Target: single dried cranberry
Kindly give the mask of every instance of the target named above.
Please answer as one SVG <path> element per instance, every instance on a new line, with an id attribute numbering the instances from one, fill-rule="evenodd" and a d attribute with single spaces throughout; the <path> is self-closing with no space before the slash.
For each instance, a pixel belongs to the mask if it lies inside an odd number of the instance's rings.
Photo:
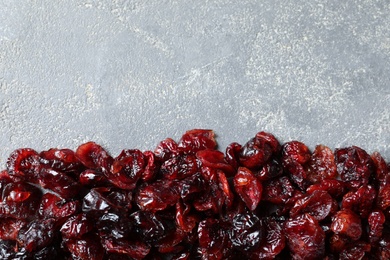
<path id="1" fill-rule="evenodd" d="M 283 173 L 283 169 L 282 164 L 278 158 L 274 158 L 266 163 L 262 168 L 262 169 L 255 173 L 257 177 L 260 181 L 263 181 L 271 179 L 282 175 Z"/>
<path id="2" fill-rule="evenodd" d="M 283 162 L 290 163 L 288 162 L 294 161 L 301 165 L 305 164 L 309 162 L 311 158 L 311 154 L 309 149 L 306 145 L 301 142 L 297 141 L 292 141 L 285 143 L 282 147 L 282 156 Z"/>
<path id="3" fill-rule="evenodd" d="M 115 159 L 112 165 L 112 169 L 110 173 L 106 174 L 110 182 L 117 187 L 123 189 L 131 190 L 135 188 L 138 181 L 141 178 L 146 164 L 144 154 L 140 151 L 135 149 L 133 150 L 123 150 L 119 156 Z"/>
<path id="4" fill-rule="evenodd" d="M 27 224 L 26 220 L 10 218 L 2 218 L 0 222 L 0 240 L 16 240 L 18 234 L 20 229 L 24 228 Z"/>
<path id="5" fill-rule="evenodd" d="M 149 185 L 145 185 L 141 186 L 137 193 L 135 200 L 137 204 L 142 210 L 153 211 L 153 212 L 165 209 L 169 206 L 175 205 L 179 198 L 179 191 L 177 190 L 177 186 L 174 185 L 177 183 L 170 180 L 159 180 Z"/>
<path id="6" fill-rule="evenodd" d="M 349 188 L 354 190 L 358 189 L 361 185 L 367 185 L 369 181 L 369 178 L 373 170 L 373 163 L 371 157 L 362 149 L 355 146 L 341 149 L 335 149 L 335 155 L 337 166 L 337 171 L 341 178 L 346 184 Z"/>
<path id="7" fill-rule="evenodd" d="M 306 192 L 310 194 L 318 190 L 320 190 L 327 191 L 332 197 L 337 198 L 338 198 L 344 195 L 346 191 L 346 187 L 344 183 L 344 182 L 341 181 L 336 179 L 326 179 L 321 182 L 316 184 L 311 185 L 307 188 Z"/>
<path id="8" fill-rule="evenodd" d="M 25 227 L 20 230 L 18 234 L 17 240 L 29 253 L 36 250 L 41 249 L 49 245 L 53 241 L 55 234 L 55 223 L 56 223 L 55 219 L 49 218 L 44 220 L 36 219 L 32 221 Z"/>
<path id="9" fill-rule="evenodd" d="M 351 245 L 345 249 L 340 253 L 339 258 L 341 260 L 359 260 L 364 258 L 366 252 L 370 252 L 371 248 L 370 244 L 360 241 Z"/>
<path id="10" fill-rule="evenodd" d="M 312 153 L 310 161 L 308 162 L 307 173 L 307 177 L 310 183 L 318 183 L 325 179 L 334 179 L 337 175 L 337 169 L 333 152 L 329 147 L 322 145 L 318 145 Z"/>
<path id="11" fill-rule="evenodd" d="M 194 129 L 186 132 L 181 138 L 178 144 L 178 146 L 179 150 L 184 152 L 185 153 L 195 153 L 201 150 L 210 149 L 215 149 L 217 145 L 217 144 L 214 137 L 214 133 L 212 130 L 202 129 Z"/>
<path id="12" fill-rule="evenodd" d="M 157 173 L 158 169 L 159 169 L 156 160 L 155 155 L 154 153 L 150 151 L 145 151 L 147 152 L 144 152 L 145 167 L 143 172 L 141 178 L 143 181 L 149 181 L 153 179 Z"/>
<path id="13" fill-rule="evenodd" d="M 325 191 L 318 190 L 313 192 L 313 193 L 302 198 L 297 200 L 294 205 L 290 212 L 290 217 L 295 217 L 299 215 L 304 213 L 308 213 L 318 221 L 325 219 L 329 214 L 331 212 L 333 200 L 331 196 Z"/>
<path id="14" fill-rule="evenodd" d="M 10 183 L 5 186 L 2 193 L 0 205 L 0 217 L 10 217 L 18 219 L 26 219 L 32 217 L 36 214 L 41 198 L 42 194 L 41 190 L 27 183 L 21 182 L 16 183 Z"/>
<path id="15" fill-rule="evenodd" d="M 102 211 L 106 212 L 110 210 L 116 210 L 127 211 L 131 209 L 132 207 L 131 203 L 132 199 L 132 194 L 126 191 L 122 190 L 117 190 L 111 187 L 100 187 L 91 189 L 89 193 L 83 198 L 82 207 L 82 211 L 86 212 L 93 211 Z"/>
<path id="16" fill-rule="evenodd" d="M 229 208 L 232 206 L 234 198 L 234 196 L 232 192 L 227 178 L 224 172 L 217 170 L 217 174 L 219 187 L 222 192 L 224 198 L 224 202 L 227 208 Z M 260 191 L 260 195 L 261 197 L 261 193 Z"/>
<path id="17" fill-rule="evenodd" d="M 106 177 L 102 172 L 96 170 L 88 169 L 84 171 L 79 175 L 79 182 L 84 186 L 92 187 L 107 186 L 109 185 L 109 182 Z"/>
<path id="18" fill-rule="evenodd" d="M 254 174 L 248 169 L 240 166 L 237 173 L 234 177 L 233 181 L 235 189 L 238 194 L 245 203 L 250 210 L 253 211 L 256 209 L 261 199 L 263 189 L 262 184 L 258 180 Z"/>
<path id="19" fill-rule="evenodd" d="M 57 195 L 51 193 L 47 193 L 42 196 L 42 197 L 38 212 L 41 217 L 48 218 L 52 218 L 59 219 L 64 218 L 70 216 L 74 214 L 80 209 L 80 205 L 79 201 L 76 200 L 68 201 L 57 196 Z"/>
<path id="20" fill-rule="evenodd" d="M 199 159 L 203 166 L 210 167 L 210 168 L 222 170 L 229 178 L 235 174 L 235 169 L 226 161 L 223 153 L 219 151 L 213 150 L 201 150 L 203 151 L 198 151 L 195 156 Z"/>
<path id="21" fill-rule="evenodd" d="M 262 242 L 264 237 L 264 233 L 263 228 L 258 217 L 252 213 L 247 212 L 247 213 L 237 215 L 233 218 L 232 227 L 229 232 L 229 236 L 232 243 L 235 248 L 236 249 L 244 253 L 252 252 L 258 248 Z"/>
<path id="22" fill-rule="evenodd" d="M 167 138 L 159 143 L 157 147 L 155 148 L 154 153 L 156 156 L 160 161 L 164 161 L 168 160 L 168 159 L 178 155 L 179 154 L 178 147 L 177 143 L 172 139 L 171 138 Z"/>
<path id="23" fill-rule="evenodd" d="M 279 204 L 286 203 L 289 198 L 293 196 L 295 189 L 292 185 L 288 177 L 284 176 L 274 179 L 272 179 L 263 183 L 263 192 L 262 196 L 263 200 L 268 201 L 275 204 Z"/>
<path id="24" fill-rule="evenodd" d="M 24 148 L 22 149 L 18 149 L 11 153 L 7 161 L 7 169 L 11 177 L 16 178 L 19 180 L 25 179 L 24 178 L 29 175 L 32 176 L 36 176 L 39 171 L 41 167 L 40 162 L 40 158 L 38 154 L 35 150 L 28 148 Z"/>
<path id="25" fill-rule="evenodd" d="M 180 180 L 193 175 L 199 171 L 198 164 L 196 157 L 193 155 L 180 155 L 171 158 L 167 160 L 161 165 L 160 172 L 161 176 L 164 178 L 172 180 L 176 180 L 176 179 Z"/>
<path id="26" fill-rule="evenodd" d="M 71 239 L 66 241 L 66 247 L 72 255 L 72 259 L 87 260 L 102 260 L 104 256 L 104 250 L 99 241 L 99 238 L 96 236 L 86 236 L 80 239 Z"/>
<path id="27" fill-rule="evenodd" d="M 144 242 L 151 244 L 155 244 L 165 237 L 167 236 L 168 231 L 167 229 L 169 228 L 158 215 L 156 215 L 150 212 L 142 211 L 138 211 L 133 213 L 130 217 L 130 221 L 134 224 L 135 232 L 141 237 Z"/>
<path id="28" fill-rule="evenodd" d="M 379 186 L 379 189 L 377 197 L 377 201 L 376 203 L 378 207 L 384 211 L 390 207 L 390 183 L 386 183 Z"/>
<path id="29" fill-rule="evenodd" d="M 265 234 L 264 241 L 260 246 L 258 250 L 251 254 L 250 259 L 262 259 L 269 260 L 273 259 L 285 248 L 286 242 L 286 238 L 284 234 L 282 225 L 277 220 L 270 218 L 264 219 L 264 226 L 265 226 L 264 230 Z"/>
<path id="30" fill-rule="evenodd" d="M 46 151 L 43 151 L 39 154 L 41 158 L 40 162 L 47 167 L 51 168 L 55 170 L 68 173 L 74 175 L 76 175 L 82 171 L 84 167 L 81 163 L 77 158 L 74 151 L 67 149 L 61 149 L 53 148 Z"/>
<path id="31" fill-rule="evenodd" d="M 200 218 L 195 215 L 196 214 L 191 214 L 191 206 L 187 204 L 185 204 L 179 201 L 176 205 L 176 223 L 179 228 L 185 232 L 191 232 L 195 227 Z"/>
<path id="32" fill-rule="evenodd" d="M 229 253 L 231 246 L 229 237 L 227 233 L 223 228 L 218 220 L 210 218 L 207 218 L 199 223 L 198 230 L 199 245 L 203 256 L 207 259 L 224 259 Z"/>
<path id="33" fill-rule="evenodd" d="M 390 176 L 386 162 L 383 158 L 379 152 L 374 152 L 371 156 L 374 166 L 374 172 L 376 180 L 380 182 L 380 184 L 386 184 L 390 182 Z"/>
<path id="34" fill-rule="evenodd" d="M 84 213 L 80 213 L 80 214 L 72 216 L 65 221 L 60 230 L 62 234 L 63 237 L 67 239 L 78 239 L 82 238 L 83 235 L 89 232 L 94 228 L 94 224 L 91 218 L 88 218 L 88 215 Z"/>
<path id="35" fill-rule="evenodd" d="M 225 153 L 225 160 L 235 169 L 237 169 L 239 166 L 239 155 L 242 148 L 243 147 L 239 144 L 235 142 L 227 146 Z"/>
<path id="36" fill-rule="evenodd" d="M 279 144 L 275 137 L 270 134 L 264 132 L 260 132 L 253 138 L 248 141 L 241 149 L 239 156 L 239 161 L 241 165 L 250 169 L 255 170 L 261 168 L 271 157 L 273 153 L 277 153 L 280 148 Z"/>
<path id="37" fill-rule="evenodd" d="M 80 145 L 77 149 L 75 153 L 76 156 L 84 166 L 90 169 L 102 171 L 104 174 L 108 173 L 112 164 L 113 159 L 107 152 L 104 148 L 97 144 L 93 142 L 87 142 L 87 143 Z"/>
<path id="38" fill-rule="evenodd" d="M 180 197 L 185 201 L 193 200 L 195 197 L 199 196 L 199 194 L 203 192 L 205 188 L 205 181 L 201 175 L 200 173 L 197 173 L 180 181 L 178 184 L 178 189 L 180 192 Z"/>
<path id="39" fill-rule="evenodd" d="M 341 208 L 344 209 L 348 209 L 352 210 L 357 213 L 363 218 L 367 218 L 369 213 L 371 212 L 374 202 L 376 198 L 376 192 L 374 188 L 370 185 L 366 185 L 368 186 L 362 186 L 356 191 L 352 191 L 345 194 L 342 200 Z"/>
<path id="40" fill-rule="evenodd" d="M 384 226 L 384 224 L 386 220 L 385 216 L 382 211 L 378 210 L 374 210 L 369 214 L 368 218 L 369 234 L 369 239 L 371 243 L 377 242 L 381 238 Z"/>
<path id="41" fill-rule="evenodd" d="M 304 214 L 287 220 L 285 226 L 285 232 L 287 240 L 287 244 L 290 250 L 293 259 L 322 259 L 325 254 L 325 234 L 317 220 L 308 214 Z"/>
<path id="42" fill-rule="evenodd" d="M 353 240 L 357 240 L 361 237 L 362 233 L 362 229 L 361 220 L 357 214 L 350 210 L 345 209 L 337 212 L 332 218 L 332 223 L 331 227 L 332 231 L 336 234 L 339 234 L 347 237 Z"/>
<path id="43" fill-rule="evenodd" d="M 42 168 L 39 174 L 38 178 L 29 178 L 28 180 L 33 183 L 38 184 L 45 189 L 49 189 L 63 198 L 68 199 L 74 198 L 80 192 L 81 185 L 73 179 L 65 174 L 56 170 L 47 168 Z"/>

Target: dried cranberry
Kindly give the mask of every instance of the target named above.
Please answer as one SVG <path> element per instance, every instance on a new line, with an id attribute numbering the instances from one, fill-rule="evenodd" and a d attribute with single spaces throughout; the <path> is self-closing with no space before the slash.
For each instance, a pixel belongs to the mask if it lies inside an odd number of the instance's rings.
<path id="1" fill-rule="evenodd" d="M 116 239 L 109 237 L 102 237 L 101 240 L 103 248 L 110 254 L 112 253 L 117 254 L 122 254 L 135 259 L 143 259 L 148 254 L 150 250 L 150 246 L 141 242 L 136 241 L 134 242 L 124 239 Z"/>
<path id="2" fill-rule="evenodd" d="M 362 233 L 362 229 L 361 220 L 358 215 L 353 212 L 353 211 L 345 209 L 346 210 L 341 210 L 339 211 L 333 216 L 332 221 L 331 229 L 335 234 L 339 234 L 349 238 L 353 240 L 357 240 L 361 237 Z"/>
<path id="3" fill-rule="evenodd" d="M 330 148 L 323 145 L 318 145 L 312 153 L 310 161 L 308 162 L 307 175 L 308 180 L 312 183 L 318 183 L 325 179 L 334 179 L 337 175 L 337 169 L 333 152 Z"/>
<path id="4" fill-rule="evenodd" d="M 72 201 L 68 201 L 57 196 L 57 195 L 51 193 L 47 193 L 42 196 L 41 202 L 39 208 L 39 215 L 45 218 L 52 218 L 59 219 L 64 218 L 70 216 L 74 214 L 80 209 L 80 205 L 79 201 L 74 200 Z"/>
<path id="5" fill-rule="evenodd" d="M 371 157 L 362 149 L 355 146 L 341 149 L 335 149 L 335 157 L 337 165 L 337 171 L 341 178 L 346 184 L 349 188 L 355 190 L 359 188 L 360 186 L 368 184 L 369 178 L 372 173 L 373 169 L 373 163 Z"/>
<path id="6" fill-rule="evenodd" d="M 96 211 L 102 211 L 106 212 L 110 210 L 118 210 L 125 211 L 130 210 L 132 206 L 130 202 L 131 202 L 132 198 L 132 194 L 125 191 L 117 190 L 113 188 L 107 187 L 100 187 L 91 189 L 89 193 L 83 198 L 82 207 L 83 212 Z"/>
<path id="7" fill-rule="evenodd" d="M 80 145 L 77 149 L 75 153 L 76 156 L 85 167 L 95 170 L 99 170 L 103 172 L 104 173 L 108 173 L 112 164 L 113 160 L 113 159 L 107 152 L 104 148 L 97 144 L 93 142 L 87 142 L 87 143 Z"/>
<path id="8" fill-rule="evenodd" d="M 10 218 L 2 218 L 0 224 L 0 240 L 16 240 L 19 231 L 27 225 L 27 221 L 26 220 Z"/>
<path id="9" fill-rule="evenodd" d="M 254 211 L 259 203 L 261 199 L 263 188 L 261 183 L 257 179 L 253 173 L 248 169 L 240 166 L 237 173 L 234 177 L 233 183 L 236 191 L 241 198 L 245 203 L 250 210 Z"/>
<path id="10" fill-rule="evenodd" d="M 177 189 L 176 183 L 172 181 L 168 180 L 159 180 L 149 185 L 145 185 L 141 187 L 137 193 L 136 198 L 136 202 L 139 207 L 143 210 L 152 211 L 157 211 L 162 210 L 170 206 L 175 205 L 179 198 L 179 192 Z"/>
<path id="11" fill-rule="evenodd" d="M 304 213 L 308 213 L 318 221 L 325 219 L 329 214 L 331 212 L 333 200 L 331 196 L 325 191 L 317 190 L 311 194 L 304 197 L 296 201 L 294 207 L 290 211 L 290 216 L 295 217 L 299 215 Z"/>
<path id="12" fill-rule="evenodd" d="M 384 224 L 386 220 L 385 216 L 382 211 L 378 210 L 374 210 L 369 214 L 368 218 L 369 232 L 369 239 L 371 243 L 377 242 L 381 238 L 384 226 Z"/>
<path id="13" fill-rule="evenodd" d="M 180 155 L 171 158 L 167 160 L 161 165 L 160 172 L 163 178 L 169 179 L 172 180 L 176 180 L 176 179 L 180 180 L 193 175 L 199 171 L 198 167 L 198 163 L 196 157 L 193 155 Z"/>
<path id="14" fill-rule="evenodd" d="M 287 240 L 287 244 L 289 248 L 293 259 L 322 259 L 325 254 L 325 234 L 321 227 L 318 223 L 317 220 L 308 214 L 305 214 L 292 218 L 286 221 L 285 228 L 286 236 Z"/>
<path id="15" fill-rule="evenodd" d="M 135 188 L 138 181 L 142 176 L 146 163 L 145 158 L 142 152 L 138 150 L 123 150 L 120 155 L 116 158 L 113 163 L 111 172 L 106 175 L 111 183 L 119 188 L 131 190 Z"/>
<path id="16" fill-rule="evenodd" d="M 271 179 L 282 175 L 283 173 L 283 169 L 282 164 L 278 158 L 274 158 L 265 164 L 262 168 L 262 169 L 255 173 L 259 180 L 263 181 Z"/>
<path id="17" fill-rule="evenodd" d="M 219 151 L 213 150 L 201 150 L 203 151 L 198 151 L 195 156 L 199 159 L 203 166 L 210 167 L 210 168 L 222 170 L 226 175 L 230 177 L 234 175 L 235 171 L 235 169 L 226 161 L 223 153 Z"/>
<path id="18" fill-rule="evenodd" d="M 262 242 L 264 237 L 264 233 L 263 228 L 258 217 L 252 213 L 246 213 L 237 215 L 233 218 L 232 227 L 229 233 L 230 240 L 235 248 L 236 249 L 244 253 L 252 252 L 258 248 Z"/>
<path id="19" fill-rule="evenodd" d="M 36 219 L 30 222 L 27 227 L 21 229 L 18 234 L 17 240 L 29 253 L 38 249 L 41 249 L 49 245 L 53 241 L 55 234 L 55 220 L 50 218 L 42 220 Z"/>
<path id="20" fill-rule="evenodd" d="M 235 142 L 227 146 L 225 154 L 225 160 L 235 169 L 237 169 L 239 166 L 239 155 L 242 148 L 243 147 L 239 144 Z"/>
<path id="21" fill-rule="evenodd" d="M 253 138 L 248 141 L 241 149 L 239 156 L 239 161 L 241 165 L 250 169 L 254 170 L 258 169 L 264 165 L 271 157 L 273 153 L 277 153 L 280 148 L 280 146 L 278 142 L 274 136 L 270 134 L 264 132 L 260 132 Z"/>
<path id="22" fill-rule="evenodd" d="M 269 218 L 264 220 L 265 240 L 261 245 L 258 250 L 257 250 L 251 255 L 250 259 L 261 259 L 270 260 L 275 258 L 285 247 L 286 243 L 286 239 L 283 230 L 282 226 L 279 222 L 274 219 Z"/>
<path id="23" fill-rule="evenodd" d="M 73 259 L 88 260 L 102 260 L 104 256 L 104 251 L 99 241 L 99 238 L 95 236 L 87 236 L 80 239 L 71 239 L 66 241 L 66 246 L 69 251 L 71 254 Z"/>
<path id="24" fill-rule="evenodd" d="M 67 239 L 79 239 L 85 234 L 93 230 L 94 224 L 91 218 L 88 218 L 88 215 L 84 213 L 80 213 L 80 214 L 72 216 L 73 217 L 68 218 L 62 226 L 60 230 L 61 232 L 63 237 Z"/>
<path id="25" fill-rule="evenodd" d="M 36 176 L 40 169 L 40 159 L 39 155 L 35 150 L 28 148 L 24 148 L 22 149 L 18 149 L 11 153 L 7 161 L 7 169 L 10 175 L 17 178 L 24 179 L 26 175 Z"/>
<path id="26" fill-rule="evenodd" d="M 195 153 L 201 150 L 210 149 L 215 149 L 215 148 L 217 144 L 214 137 L 214 133 L 212 130 L 198 129 L 194 129 L 186 132 L 181 138 L 178 144 L 178 148 L 185 153 Z"/>
<path id="27" fill-rule="evenodd" d="M 311 185 L 307 188 L 306 192 L 310 194 L 318 190 L 320 190 L 327 191 L 332 197 L 337 198 L 338 198 L 344 195 L 346 191 L 346 187 L 344 183 L 344 182 L 341 181 L 336 179 L 326 179 L 321 182 L 316 184 Z"/>
<path id="28" fill-rule="evenodd" d="M 81 163 L 77 158 L 74 151 L 67 149 L 59 149 L 53 148 L 46 151 L 43 151 L 39 154 L 41 158 L 41 163 L 47 167 L 51 168 L 58 171 L 65 172 L 71 174 L 76 175 L 82 171 L 83 167 Z"/>
<path id="29" fill-rule="evenodd" d="M 168 138 L 160 142 L 154 151 L 155 156 L 160 160 L 163 161 L 169 160 L 168 159 L 178 155 L 179 154 L 178 147 L 177 143 L 172 139 L 170 138 Z"/>
<path id="30" fill-rule="evenodd" d="M 223 228 L 218 220 L 210 218 L 207 218 L 199 223 L 198 230 L 199 245 L 203 256 L 207 259 L 224 259 L 229 253 L 231 246 L 229 237 L 227 233 Z"/>
<path id="31" fill-rule="evenodd" d="M 284 176 L 282 176 L 282 177 L 270 180 L 263 183 L 263 191 L 262 198 L 266 201 L 267 201 L 271 202 L 275 204 L 279 204 L 286 203 L 288 199 L 294 195 L 295 188 L 293 186 L 288 177 Z"/>
<path id="32" fill-rule="evenodd" d="M 352 210 L 357 213 L 363 218 L 367 218 L 373 206 L 376 196 L 376 192 L 374 188 L 370 185 L 366 185 L 368 186 L 362 186 L 356 191 L 352 191 L 345 194 L 342 200 L 341 208 L 344 209 L 348 209 Z"/>
<path id="33" fill-rule="evenodd" d="M 109 184 L 109 182 L 103 173 L 99 171 L 90 169 L 88 169 L 84 171 L 79 175 L 79 182 L 84 186 L 91 187 L 108 186 Z"/>

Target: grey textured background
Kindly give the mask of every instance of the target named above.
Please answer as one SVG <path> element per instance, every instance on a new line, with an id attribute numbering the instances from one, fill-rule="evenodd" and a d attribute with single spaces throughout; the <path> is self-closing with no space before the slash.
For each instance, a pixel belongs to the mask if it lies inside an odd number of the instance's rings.
<path id="1" fill-rule="evenodd" d="M 167 137 L 179 138 L 184 131 L 193 128 L 210 128 L 215 130 L 221 149 L 233 141 L 244 142 L 261 130 L 272 131 L 282 142 L 294 139 L 304 141 L 312 148 L 320 142 L 333 148 L 355 144 L 371 152 L 377 150 L 390 160 L 390 2 L 386 0 L 312 0 L 255 1 L 219 0 L 214 1 L 136 0 L 1 0 L 0 6 L 0 161 L 2 169 L 9 153 L 18 147 L 29 147 L 39 150 L 55 147 L 66 147 L 74 149 L 83 142 L 90 140 L 100 143 L 116 156 L 123 148 L 153 149 L 159 141 Z"/>

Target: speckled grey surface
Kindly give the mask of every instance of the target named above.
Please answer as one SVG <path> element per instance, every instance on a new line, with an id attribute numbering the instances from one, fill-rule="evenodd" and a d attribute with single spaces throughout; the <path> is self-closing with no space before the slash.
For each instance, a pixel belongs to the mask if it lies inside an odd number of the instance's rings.
<path id="1" fill-rule="evenodd" d="M 153 149 L 159 141 L 167 137 L 179 138 L 185 130 L 193 128 L 210 128 L 215 130 L 221 149 L 233 141 L 244 142 L 260 130 L 271 131 L 282 141 L 297 139 L 305 142 L 312 148 L 320 142 L 333 148 L 355 144 L 370 152 L 377 150 L 390 160 L 390 2 L 386 0 L 322 0 L 244 1 L 229 0 L 206 1 L 148 0 L 29 0 L 25 1 L 1 0 L 0 8 L 0 162 L 3 167 L 9 152 L 20 147 L 30 147 L 40 150 L 52 147 L 68 147 L 73 149 L 83 142 L 93 140 L 100 143 L 115 156 L 123 148 Z"/>

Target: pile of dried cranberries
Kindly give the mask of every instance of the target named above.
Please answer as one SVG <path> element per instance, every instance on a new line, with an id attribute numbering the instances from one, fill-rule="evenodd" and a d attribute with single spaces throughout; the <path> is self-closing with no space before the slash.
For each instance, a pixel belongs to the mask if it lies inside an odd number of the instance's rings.
<path id="1" fill-rule="evenodd" d="M 311 152 L 305 144 L 294 140 L 281 145 L 272 134 L 261 132 L 244 144 L 233 143 L 228 146 L 225 153 L 218 151 L 213 131 L 196 129 L 185 133 L 178 142 L 168 138 L 159 143 L 155 151 L 123 150 L 115 159 L 97 143 L 89 142 L 81 145 L 74 151 L 67 149 L 52 149 L 41 152 L 26 148 L 13 151 L 7 162 L 7 169 L 0 172 L 0 259 L 119 259 L 355 259 L 390 259 L 390 167 L 377 151 L 371 155 L 356 146 L 333 150 L 320 144 Z"/>

